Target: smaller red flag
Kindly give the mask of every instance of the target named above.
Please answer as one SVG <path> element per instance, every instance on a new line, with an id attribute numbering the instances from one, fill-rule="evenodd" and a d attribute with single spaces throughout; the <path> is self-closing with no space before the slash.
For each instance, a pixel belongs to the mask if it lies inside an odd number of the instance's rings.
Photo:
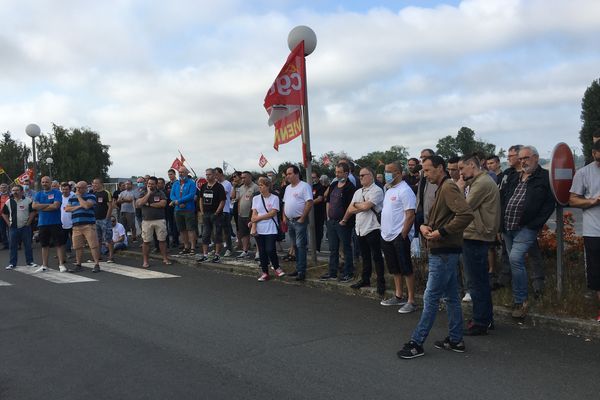
<path id="1" fill-rule="evenodd" d="M 171 168 L 177 170 L 183 165 L 182 161 L 180 161 L 177 157 L 173 162 L 171 166 Z"/>
<path id="2" fill-rule="evenodd" d="M 262 168 L 264 168 L 268 162 L 266 158 L 262 153 L 261 156 L 259 160 L 259 166 Z"/>
<path id="3" fill-rule="evenodd" d="M 179 151 L 181 163 L 183 165 L 184 162 L 185 164 L 185 159 L 181 152 L 182 151 Z"/>

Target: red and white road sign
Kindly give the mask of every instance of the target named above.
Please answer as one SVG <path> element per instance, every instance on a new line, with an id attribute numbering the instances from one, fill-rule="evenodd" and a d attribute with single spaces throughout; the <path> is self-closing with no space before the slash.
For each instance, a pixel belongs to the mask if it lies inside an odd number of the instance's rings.
<path id="1" fill-rule="evenodd" d="M 550 168 L 550 185 L 556 200 L 560 205 L 564 206 L 568 205 L 573 177 L 575 173 L 575 164 L 573 154 L 569 146 L 563 142 L 560 142 L 554 148 L 552 154 Z"/>

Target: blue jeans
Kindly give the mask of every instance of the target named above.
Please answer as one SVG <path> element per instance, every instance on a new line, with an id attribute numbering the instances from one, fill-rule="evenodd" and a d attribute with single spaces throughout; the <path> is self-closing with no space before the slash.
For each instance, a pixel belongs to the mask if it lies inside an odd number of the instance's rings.
<path id="1" fill-rule="evenodd" d="M 290 240 L 296 251 L 296 269 L 299 274 L 306 274 L 307 262 L 307 232 L 308 222 L 306 219 L 303 223 L 299 223 L 296 218 L 292 219 L 288 219 L 288 232 Z"/>
<path id="2" fill-rule="evenodd" d="M 511 268 L 513 296 L 515 304 L 521 304 L 528 299 L 528 277 L 525 262 L 525 256 L 532 245 L 537 239 L 537 231 L 524 227 L 519 230 L 505 231 L 503 235 L 508 255 Z"/>
<path id="3" fill-rule="evenodd" d="M 327 224 L 330 254 L 329 259 L 329 272 L 330 276 L 337 276 L 339 265 L 339 254 L 340 242 L 344 249 L 344 267 L 343 276 L 354 274 L 352 243 L 352 233 L 353 229 L 351 227 L 339 225 L 339 221 L 332 220 L 328 220 Z"/>
<path id="4" fill-rule="evenodd" d="M 461 306 L 458 289 L 458 264 L 459 254 L 449 253 L 443 254 L 429 254 L 429 269 L 427 285 L 424 295 L 424 308 L 419 322 L 412 335 L 411 339 L 420 345 L 424 343 L 433 325 L 439 306 L 439 301 L 442 297 L 446 297 L 446 305 L 449 323 L 449 337 L 452 342 L 460 342 L 463 337 L 463 319 Z"/>
<path id="5" fill-rule="evenodd" d="M 493 310 L 488 270 L 488 250 L 491 243 L 482 241 L 465 239 L 463 243 L 463 262 L 465 275 L 468 276 L 468 287 L 466 287 L 472 299 L 473 314 L 472 319 L 474 324 L 486 327 L 493 321 Z"/>
<path id="6" fill-rule="evenodd" d="M 31 226 L 27 225 L 21 228 L 10 228 L 10 245 L 9 243 L 10 251 L 10 259 L 9 263 L 17 267 L 18 253 L 18 245 L 22 241 L 24 249 L 26 261 L 27 264 L 33 263 L 32 242 L 32 237 Z"/>

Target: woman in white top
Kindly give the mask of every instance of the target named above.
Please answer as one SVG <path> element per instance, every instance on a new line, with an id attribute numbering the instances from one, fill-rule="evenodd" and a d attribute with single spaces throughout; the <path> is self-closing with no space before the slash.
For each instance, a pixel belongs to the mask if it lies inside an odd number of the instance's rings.
<path id="1" fill-rule="evenodd" d="M 271 194 L 271 181 L 265 177 L 258 178 L 258 185 L 260 194 L 254 196 L 252 203 L 251 230 L 251 235 L 255 236 L 260 256 L 260 264 L 262 273 L 258 280 L 263 281 L 269 280 L 268 265 L 270 261 L 277 277 L 281 277 L 286 274 L 279 265 L 278 258 L 276 251 L 277 226 L 276 222 L 277 214 L 280 208 L 278 196 Z"/>

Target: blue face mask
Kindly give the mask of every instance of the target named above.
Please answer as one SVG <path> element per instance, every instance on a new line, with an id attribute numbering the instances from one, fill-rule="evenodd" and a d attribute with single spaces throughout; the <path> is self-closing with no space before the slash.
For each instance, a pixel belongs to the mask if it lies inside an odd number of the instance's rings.
<path id="1" fill-rule="evenodd" d="M 393 173 L 386 172 L 384 173 L 385 181 L 385 182 L 389 184 L 390 183 L 394 180 Z"/>
<path id="2" fill-rule="evenodd" d="M 23 190 L 28 190 L 29 189 L 29 185 L 23 185 Z"/>
<path id="3" fill-rule="evenodd" d="M 137 186 L 138 188 L 142 188 L 144 187 L 144 183 L 143 182 L 139 182 L 138 184 L 137 182 Z"/>

